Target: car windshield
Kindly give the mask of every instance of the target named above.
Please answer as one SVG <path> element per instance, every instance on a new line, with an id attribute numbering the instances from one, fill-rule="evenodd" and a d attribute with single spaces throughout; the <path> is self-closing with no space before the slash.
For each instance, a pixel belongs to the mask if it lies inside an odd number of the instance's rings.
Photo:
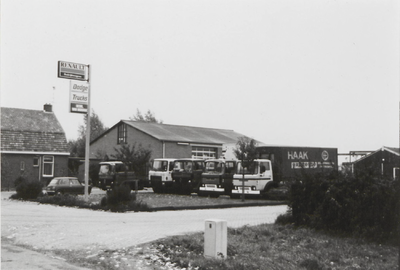
<path id="1" fill-rule="evenodd" d="M 223 163 L 218 161 L 210 161 L 206 162 L 205 172 L 208 173 L 222 173 L 223 171 Z"/>
<path id="2" fill-rule="evenodd" d="M 166 161 L 154 160 L 153 163 L 152 170 L 155 171 L 163 171 L 163 172 L 167 171 L 168 167 L 168 161 Z"/>
<path id="3" fill-rule="evenodd" d="M 81 185 L 79 181 L 76 179 L 70 179 L 70 183 L 73 185 Z"/>
<path id="4" fill-rule="evenodd" d="M 259 163 L 255 162 L 250 163 L 250 165 L 244 168 L 243 169 L 242 164 L 241 162 L 238 162 L 237 167 L 236 173 L 239 174 L 257 174 L 258 172 L 258 164 Z"/>
<path id="5" fill-rule="evenodd" d="M 49 184 L 49 186 L 53 186 L 57 185 L 57 184 L 59 180 L 60 179 L 52 179 Z"/>

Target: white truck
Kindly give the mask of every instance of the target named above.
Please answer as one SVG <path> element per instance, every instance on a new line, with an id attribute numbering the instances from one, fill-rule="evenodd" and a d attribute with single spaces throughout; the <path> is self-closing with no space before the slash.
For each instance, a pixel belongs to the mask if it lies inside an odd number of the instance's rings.
<path id="1" fill-rule="evenodd" d="M 255 159 L 250 166 L 243 168 L 241 161 L 238 161 L 236 168 L 235 174 L 233 176 L 233 188 L 231 196 L 236 197 L 240 196 L 241 194 L 261 196 L 265 194 L 273 185 L 273 175 L 271 161 L 267 159 Z"/>
<path id="2" fill-rule="evenodd" d="M 173 182 L 171 174 L 174 167 L 174 163 L 175 159 L 171 158 L 157 158 L 152 161 L 152 165 L 149 171 L 149 175 L 148 175 L 150 183 L 152 188 L 155 193 L 165 193 L 169 191 L 172 187 Z"/>

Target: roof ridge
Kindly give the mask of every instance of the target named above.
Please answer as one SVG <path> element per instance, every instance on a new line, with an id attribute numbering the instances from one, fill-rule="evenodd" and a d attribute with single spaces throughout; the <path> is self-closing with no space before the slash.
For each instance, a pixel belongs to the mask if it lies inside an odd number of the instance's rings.
<path id="1" fill-rule="evenodd" d="M 199 129 L 216 130 L 220 130 L 231 131 L 235 131 L 232 129 L 227 129 L 215 128 L 203 127 L 193 126 L 185 125 L 167 124 L 162 123 L 148 122 L 144 121 L 126 120 L 120 120 L 126 122 L 142 123 L 147 124 L 151 124 L 167 126 L 182 127 L 195 128 Z"/>

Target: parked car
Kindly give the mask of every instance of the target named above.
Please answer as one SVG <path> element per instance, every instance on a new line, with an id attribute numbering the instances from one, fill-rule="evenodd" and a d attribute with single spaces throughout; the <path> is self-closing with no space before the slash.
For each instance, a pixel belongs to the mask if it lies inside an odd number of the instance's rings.
<path id="1" fill-rule="evenodd" d="M 48 195 L 65 194 L 84 194 L 85 187 L 79 181 L 76 177 L 57 177 L 53 179 L 52 179 L 48 185 L 45 190 Z M 88 192 L 90 195 L 92 187 L 92 186 L 88 186 Z"/>

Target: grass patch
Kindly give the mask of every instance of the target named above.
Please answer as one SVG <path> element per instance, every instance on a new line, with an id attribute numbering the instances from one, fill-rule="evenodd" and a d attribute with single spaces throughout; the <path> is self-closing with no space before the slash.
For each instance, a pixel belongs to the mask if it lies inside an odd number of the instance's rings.
<path id="1" fill-rule="evenodd" d="M 168 261 L 180 267 L 190 269 L 278 269 L 385 269 L 397 269 L 397 251 L 395 247 L 370 243 L 357 239 L 333 237 L 304 228 L 297 229 L 291 225 L 263 225 L 251 227 L 244 227 L 237 229 L 228 229 L 228 254 L 226 260 L 203 258 L 204 237 L 203 233 L 181 236 L 176 236 L 159 240 L 153 243 L 151 247 L 158 251 L 160 260 L 155 261 L 160 265 Z"/>
<path id="2" fill-rule="evenodd" d="M 152 209 L 157 209 L 169 207 L 175 208 L 184 207 L 188 208 L 195 207 L 201 208 L 212 207 L 217 207 L 227 205 L 239 206 L 244 205 L 281 204 L 285 202 L 274 201 L 270 201 L 255 199 L 246 199 L 244 203 L 239 199 L 232 199 L 226 196 L 221 196 L 218 198 L 182 195 L 170 194 L 140 193 L 136 194 L 133 192 L 129 194 L 122 194 L 121 196 L 118 192 L 115 194 L 110 194 L 107 196 L 103 194 L 90 194 L 86 202 L 83 195 L 60 195 L 39 197 L 33 200 L 44 204 L 52 204 L 60 206 L 75 207 L 96 210 L 101 210 L 117 212 L 134 211 L 152 211 Z"/>

